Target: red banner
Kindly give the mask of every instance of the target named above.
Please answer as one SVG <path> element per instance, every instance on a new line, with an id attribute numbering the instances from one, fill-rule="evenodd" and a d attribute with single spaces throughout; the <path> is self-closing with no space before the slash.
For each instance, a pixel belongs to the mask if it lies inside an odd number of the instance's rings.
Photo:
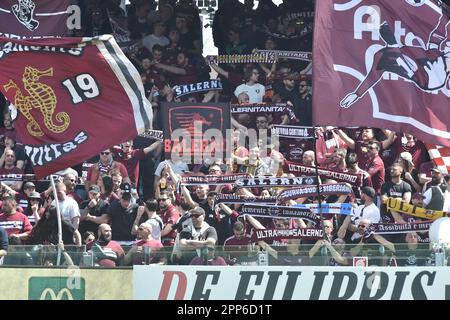
<path id="1" fill-rule="evenodd" d="M 314 37 L 314 80 L 313 84 L 314 92 L 313 103 L 314 121 L 316 125 L 357 126 L 367 126 L 392 129 L 399 132 L 408 132 L 427 142 L 446 146 L 450 146 L 450 116 L 449 109 L 450 85 L 449 79 L 450 67 L 449 26 L 449 8 L 439 1 L 411 0 L 385 0 L 373 1 L 322 0 L 316 2 L 316 15 Z"/>
<path id="2" fill-rule="evenodd" d="M 80 163 L 112 145 L 135 138 L 137 134 L 151 128 L 152 112 L 149 102 L 145 99 L 143 87 L 138 72 L 120 50 L 112 36 L 102 36 L 98 38 L 56 38 L 17 40 L 0 37 L 0 90 L 15 106 L 20 113 L 15 123 L 18 138 L 25 146 L 25 152 L 31 160 L 38 178 Z"/>

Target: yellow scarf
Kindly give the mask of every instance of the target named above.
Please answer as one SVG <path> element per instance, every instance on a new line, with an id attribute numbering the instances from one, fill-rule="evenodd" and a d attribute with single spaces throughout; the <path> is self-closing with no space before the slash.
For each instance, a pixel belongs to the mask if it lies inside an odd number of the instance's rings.
<path id="1" fill-rule="evenodd" d="M 408 204 L 397 198 L 390 198 L 385 202 L 387 209 L 406 214 L 416 217 L 423 218 L 430 220 L 435 220 L 442 217 L 450 216 L 449 212 L 440 211 L 427 209 Z"/>

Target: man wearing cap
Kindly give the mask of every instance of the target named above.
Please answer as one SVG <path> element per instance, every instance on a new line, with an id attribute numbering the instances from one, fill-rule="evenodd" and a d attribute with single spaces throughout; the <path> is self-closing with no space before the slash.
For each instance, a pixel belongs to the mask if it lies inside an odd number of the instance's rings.
<path id="1" fill-rule="evenodd" d="M 100 197 L 101 193 L 99 185 L 91 185 L 89 188 L 88 199 L 84 201 L 80 204 L 81 218 L 80 228 L 80 233 L 83 234 L 87 231 L 94 232 L 92 233 L 96 234 L 98 230 L 98 226 L 103 223 L 108 223 L 108 217 L 107 210 L 109 203 Z"/>
<path id="2" fill-rule="evenodd" d="M 353 241 L 360 238 L 360 236 L 357 232 L 358 230 L 357 226 L 360 219 L 366 219 L 370 221 L 370 223 L 379 223 L 380 219 L 380 211 L 374 202 L 376 195 L 375 190 L 371 187 L 366 186 L 361 189 L 361 199 L 363 202 L 363 204 L 353 209 L 352 214 L 347 216 L 344 221 L 338 232 L 338 237 L 342 239 L 346 236 L 347 229 L 354 233 L 351 237 L 351 241 Z"/>
<path id="3" fill-rule="evenodd" d="M 36 225 L 36 224 L 44 213 L 45 212 L 45 208 L 41 206 L 42 199 L 40 194 L 35 191 L 33 191 L 29 193 L 28 198 L 28 204 L 26 208 L 24 209 L 24 213 L 28 218 L 32 226 Z"/>
<path id="4" fill-rule="evenodd" d="M 35 191 L 35 185 L 33 182 L 29 181 L 23 184 L 23 192 L 17 193 L 16 194 L 16 199 L 18 203 L 18 206 L 22 208 L 24 211 L 28 206 L 28 201 L 30 194 L 30 193 Z"/>
<path id="5" fill-rule="evenodd" d="M 425 198 L 423 201 L 426 209 L 435 210 L 440 210 L 450 212 L 450 174 L 445 175 L 442 183 L 438 185 L 430 187 L 424 194 Z"/>
<path id="6" fill-rule="evenodd" d="M 214 246 L 217 241 L 217 234 L 216 229 L 208 224 L 205 220 L 205 209 L 197 207 L 188 211 L 191 214 L 192 224 L 185 227 L 180 233 L 180 246 L 182 254 L 182 261 L 187 264 L 196 256 L 200 256 L 196 250 L 197 249 L 201 249 L 206 247 L 210 245 Z"/>
<path id="7" fill-rule="evenodd" d="M 129 183 L 122 183 L 121 187 L 121 191 L 118 200 L 114 200 L 110 205 L 107 210 L 107 214 L 109 217 L 109 221 L 113 230 L 113 240 L 118 241 L 125 243 L 129 242 L 131 244 L 135 240 L 135 236 L 131 232 L 134 222 L 136 218 L 139 205 L 132 201 L 131 186 Z"/>

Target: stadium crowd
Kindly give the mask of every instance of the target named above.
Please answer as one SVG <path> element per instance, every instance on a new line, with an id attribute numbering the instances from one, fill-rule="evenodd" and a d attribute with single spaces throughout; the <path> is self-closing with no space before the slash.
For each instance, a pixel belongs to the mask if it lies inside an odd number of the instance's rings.
<path id="1" fill-rule="evenodd" d="M 81 258 L 87 254 L 93 265 L 111 267 L 138 264 L 181 264 L 248 265 L 256 262 L 261 252 L 267 253 L 269 265 L 352 265 L 352 257 L 366 256 L 370 265 L 434 265 L 434 259 L 426 231 L 378 234 L 371 228 L 371 224 L 399 224 L 416 223 L 427 219 L 387 209 L 387 199 L 396 198 L 420 208 L 450 212 L 450 177 L 434 166 L 423 143 L 410 134 L 375 128 L 315 127 L 315 140 L 290 139 L 288 144 L 274 138 L 256 143 L 243 142 L 237 137 L 251 129 L 270 129 L 275 125 L 312 126 L 312 100 L 311 89 L 312 61 L 279 58 L 275 63 L 222 63 L 202 56 L 202 25 L 198 9 L 193 1 L 187 0 L 132 0 L 125 13 L 119 6 L 120 1 L 89 1 L 85 9 L 87 24 L 84 35 L 112 33 L 109 17 L 126 18 L 132 44 L 124 50 L 139 72 L 154 112 L 153 127 L 160 130 L 166 102 L 230 103 L 238 106 L 285 105 L 282 113 L 242 113 L 232 115 L 233 151 L 230 159 L 204 159 L 203 163 L 192 164 L 164 158 L 162 141 L 139 137 L 104 150 L 85 163 L 59 172 L 60 179 L 55 185 L 57 200 L 48 181 L 1 181 L 0 256 L 4 256 L 4 265 L 36 264 L 56 265 L 55 252 L 50 251 L 38 260 L 32 251 L 43 244 L 62 247 L 66 264 L 90 265 Z M 212 24 L 214 40 L 220 55 L 251 54 L 255 49 L 312 52 L 314 1 L 284 0 L 278 7 L 269 0 L 260 0 L 257 8 L 253 9 L 254 1 L 221 0 Z M 225 177 L 232 174 L 246 174 L 250 177 L 266 176 L 292 178 L 294 174 L 285 169 L 289 162 L 336 172 L 358 175 L 363 183 L 350 185 L 352 193 L 322 195 L 320 204 L 351 204 L 351 214 L 323 213 L 323 221 L 318 224 L 302 218 L 270 218 L 242 213 L 243 203 L 216 202 L 216 198 L 225 194 L 238 196 L 242 199 L 274 199 L 286 188 L 275 186 L 259 188 L 228 183 L 217 184 L 205 179 L 205 184 L 182 183 L 185 176 Z M 0 174 L 33 173 L 31 164 L 15 134 L 8 101 L 3 100 L 3 125 L 1 129 Z M 323 229 L 324 235 L 320 240 L 283 238 L 255 241 L 255 229 L 305 229 L 313 227 Z M 174 87 L 208 81 L 212 77 L 221 79 L 222 89 L 177 96 Z M 318 204 L 318 197 L 311 195 L 283 201 L 283 207 Z M 56 200 L 62 217 L 63 242 L 58 242 Z M 342 181 L 321 177 L 321 185 L 336 184 Z M 31 251 L 20 252 L 19 245 L 28 245 Z M 80 248 L 77 254 L 67 252 L 69 247 Z M 104 129 L 113 130 L 113 123 Z"/>

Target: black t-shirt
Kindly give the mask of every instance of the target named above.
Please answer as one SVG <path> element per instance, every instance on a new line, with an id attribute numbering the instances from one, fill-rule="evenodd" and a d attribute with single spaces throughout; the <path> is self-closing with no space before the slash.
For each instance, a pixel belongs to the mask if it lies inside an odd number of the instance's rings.
<path id="1" fill-rule="evenodd" d="M 208 224 L 216 229 L 217 235 L 217 245 L 222 245 L 227 238 L 231 236 L 232 231 L 231 230 L 231 218 L 220 209 L 219 216 L 220 217 L 216 217 L 216 214 L 213 208 L 209 205 L 207 199 L 200 202 L 199 206 L 205 210 L 206 215 L 205 220 Z"/>
<path id="2" fill-rule="evenodd" d="M 424 246 L 419 244 L 419 246 L 415 249 L 409 249 L 407 245 L 396 245 L 396 258 L 398 266 L 425 266 L 428 257 L 430 252 L 427 244 Z"/>
<path id="3" fill-rule="evenodd" d="M 112 232 L 112 240 L 119 241 L 131 241 L 135 240 L 135 236 L 131 234 L 131 230 L 135 219 L 137 214 L 138 204 L 131 204 L 126 210 L 122 207 L 119 200 L 114 200 L 108 208 L 106 213 L 109 215 L 111 224 Z"/>
<path id="4" fill-rule="evenodd" d="M 386 195 L 389 197 L 396 197 L 403 198 L 403 195 L 408 192 L 412 192 L 412 190 L 410 184 L 404 181 L 402 181 L 398 184 L 394 184 L 392 181 L 388 181 L 383 184 L 381 188 L 381 195 Z M 383 222 L 388 223 L 394 223 L 394 220 L 390 212 L 387 212 L 386 205 L 384 204 L 382 205 L 381 206 L 381 213 Z"/>
<path id="5" fill-rule="evenodd" d="M 95 207 L 91 208 L 90 207 L 88 212 L 91 216 L 95 216 L 98 217 L 102 215 L 107 213 L 107 210 L 109 206 L 109 202 L 106 201 L 102 199 L 100 199 Z M 99 224 L 89 221 L 84 220 L 80 222 L 79 230 L 81 235 L 83 235 L 85 231 L 90 231 L 97 235 L 98 225 Z M 91 199 L 87 199 L 80 204 L 80 211 L 85 209 L 88 205 Z"/>

